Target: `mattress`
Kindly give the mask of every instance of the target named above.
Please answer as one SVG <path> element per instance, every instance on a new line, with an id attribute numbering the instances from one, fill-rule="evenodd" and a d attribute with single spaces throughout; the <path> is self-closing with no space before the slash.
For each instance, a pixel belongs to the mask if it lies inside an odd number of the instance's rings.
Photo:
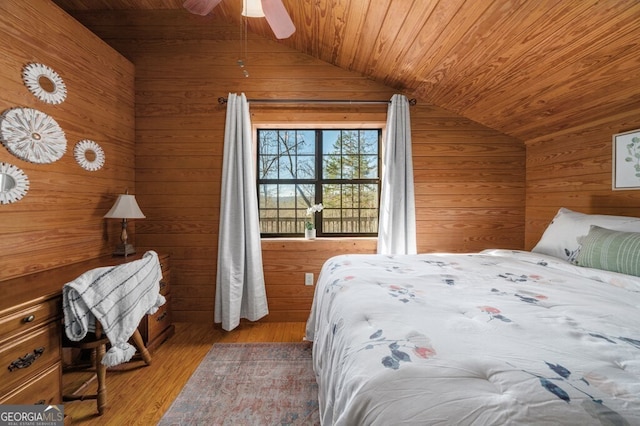
<path id="1" fill-rule="evenodd" d="M 306 339 L 313 341 L 313 364 L 318 383 L 321 421 L 325 425 L 380 425 L 403 424 L 436 425 L 601 425 L 640 425 L 640 278 L 578 266 L 550 256 L 514 250 L 488 250 L 473 254 L 428 254 L 397 256 L 373 255 L 341 255 L 327 260 L 319 276 L 310 317 L 307 322 Z"/>

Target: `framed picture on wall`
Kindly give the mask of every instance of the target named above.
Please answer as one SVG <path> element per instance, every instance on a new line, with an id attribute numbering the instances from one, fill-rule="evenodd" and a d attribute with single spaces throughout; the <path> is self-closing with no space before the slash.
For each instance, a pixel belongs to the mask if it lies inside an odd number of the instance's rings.
<path id="1" fill-rule="evenodd" d="M 640 190 L 640 129 L 613 135 L 613 166 L 612 185 L 614 190 Z"/>

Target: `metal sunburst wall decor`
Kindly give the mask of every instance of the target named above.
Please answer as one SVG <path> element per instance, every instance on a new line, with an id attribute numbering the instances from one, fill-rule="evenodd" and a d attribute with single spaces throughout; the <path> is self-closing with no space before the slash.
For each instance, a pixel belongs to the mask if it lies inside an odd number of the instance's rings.
<path id="1" fill-rule="evenodd" d="M 3 113 L 0 119 L 0 137 L 2 142 L 11 153 L 20 159 L 34 163 L 43 164 L 51 163 L 60 159 L 66 151 L 66 138 L 64 132 L 53 118 L 42 112 L 31 108 L 11 108 Z"/>
<path id="2" fill-rule="evenodd" d="M 45 103 L 54 104 L 62 103 L 66 99 L 67 91 L 65 83 L 58 73 L 51 68 L 43 64 L 37 63 L 29 63 L 23 68 L 22 73 L 23 82 L 32 94 Z"/>
<path id="3" fill-rule="evenodd" d="M 8 163 L 0 162 L 0 204 L 7 204 L 15 202 L 23 198 L 26 194 L 29 188 L 29 182 L 28 178 L 20 168 Z"/>
<path id="4" fill-rule="evenodd" d="M 74 148 L 74 156 L 77 163 L 84 169 L 88 171 L 95 171 L 101 169 L 105 162 L 105 155 L 103 150 L 99 144 L 94 141 L 85 139 L 78 142 Z"/>

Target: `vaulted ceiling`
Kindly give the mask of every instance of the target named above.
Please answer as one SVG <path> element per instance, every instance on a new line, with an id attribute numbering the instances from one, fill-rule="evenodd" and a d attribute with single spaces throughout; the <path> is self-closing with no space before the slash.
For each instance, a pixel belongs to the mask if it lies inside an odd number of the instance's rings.
<path id="1" fill-rule="evenodd" d="M 523 140 L 529 140 L 570 127 L 577 127 L 640 108 L 640 0 L 282 0 L 297 29 L 294 35 L 280 43 L 340 67 L 366 76 L 424 102 L 439 106 Z M 53 0 L 66 11 L 117 9 L 175 9 L 177 13 L 187 13 L 182 8 L 182 0 Z M 239 22 L 242 0 L 223 0 L 211 14 L 231 22 Z M 247 19 L 249 31 L 276 40 L 265 19 Z M 202 25 L 211 25 L 211 21 L 202 20 Z"/>

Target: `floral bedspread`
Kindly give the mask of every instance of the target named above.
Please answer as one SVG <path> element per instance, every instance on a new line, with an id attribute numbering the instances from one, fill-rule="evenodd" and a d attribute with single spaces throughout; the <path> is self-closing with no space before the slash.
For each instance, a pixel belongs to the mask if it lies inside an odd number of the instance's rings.
<path id="1" fill-rule="evenodd" d="M 640 278 L 575 266 L 553 257 L 521 251 L 489 250 L 475 254 L 429 254 L 405 256 L 341 255 L 327 261 L 319 277 L 312 309 L 307 325 L 306 339 L 313 341 L 314 367 L 319 386 L 320 413 L 323 425 L 385 425 L 398 424 L 435 425 L 601 425 L 640 425 Z"/>

